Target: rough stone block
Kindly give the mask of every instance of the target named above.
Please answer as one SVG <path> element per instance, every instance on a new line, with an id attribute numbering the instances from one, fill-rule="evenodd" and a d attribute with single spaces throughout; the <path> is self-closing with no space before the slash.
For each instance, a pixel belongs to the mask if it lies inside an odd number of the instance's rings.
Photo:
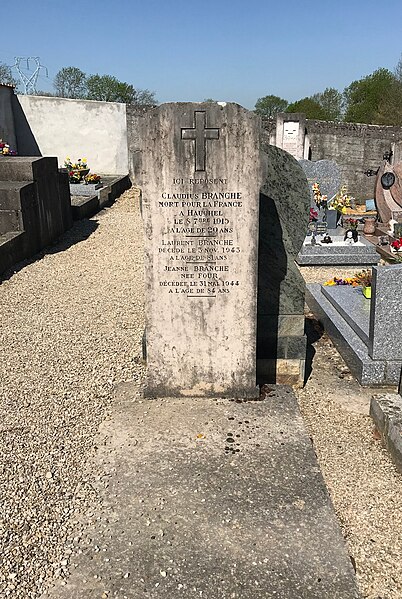
<path id="1" fill-rule="evenodd" d="M 370 414 L 381 436 L 383 442 L 389 451 L 399 471 L 402 473 L 402 397 L 398 394 L 384 394 L 386 395 L 372 397 L 370 407 Z"/>

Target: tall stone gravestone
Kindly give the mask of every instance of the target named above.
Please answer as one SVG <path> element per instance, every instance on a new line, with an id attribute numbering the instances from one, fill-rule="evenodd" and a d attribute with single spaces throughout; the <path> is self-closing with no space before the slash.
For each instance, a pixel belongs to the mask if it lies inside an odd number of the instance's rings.
<path id="1" fill-rule="evenodd" d="M 254 115 L 237 105 L 178 103 L 163 105 L 147 114 L 142 122 L 140 134 L 142 145 L 136 169 L 141 188 L 146 248 L 146 335 L 148 380 L 145 392 L 147 396 L 211 396 L 228 395 L 243 397 L 256 396 L 256 303 L 259 188 L 261 178 L 259 152 L 259 122 Z"/>
<path id="2" fill-rule="evenodd" d="M 302 376 L 305 354 L 304 323 L 304 282 L 294 265 L 294 258 L 301 245 L 308 219 L 309 192 L 303 172 L 295 159 L 279 148 L 268 148 L 266 154 L 260 150 L 260 128 L 257 116 L 234 104 L 212 104 L 179 103 L 162 105 L 146 114 L 140 126 L 141 147 L 134 160 L 137 181 L 142 186 L 142 203 L 146 245 L 146 310 L 147 396 L 221 396 L 254 397 L 258 394 L 256 383 L 281 382 L 299 381 Z"/>

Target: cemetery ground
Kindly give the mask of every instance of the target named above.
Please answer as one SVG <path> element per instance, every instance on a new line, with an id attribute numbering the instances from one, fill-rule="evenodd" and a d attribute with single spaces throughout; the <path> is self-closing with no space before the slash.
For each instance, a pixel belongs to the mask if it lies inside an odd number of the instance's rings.
<path id="1" fill-rule="evenodd" d="M 110 426 L 116 411 L 116 399 L 126 383 L 141 385 L 144 377 L 141 343 L 144 322 L 143 253 L 142 227 L 135 190 L 129 190 L 111 207 L 89 220 L 81 221 L 41 258 L 23 265 L 3 281 L 0 287 L 1 338 L 2 356 L 0 388 L 1 491 L 0 596 L 18 599 L 40 598 L 56 581 L 59 589 L 73 570 L 82 550 L 92 545 L 91 531 L 108 488 L 112 470 L 105 472 L 99 459 L 99 427 L 115 442 L 109 448 L 109 464 L 113 462 L 119 443 L 125 442 Z M 313 356 L 312 370 L 305 388 L 296 390 L 302 413 L 310 435 L 356 571 L 362 595 L 370 599 L 399 599 L 402 595 L 402 479 L 375 434 L 368 412 L 372 389 L 362 388 L 351 376 L 339 355 L 310 314 L 308 324 Z M 308 282 L 323 281 L 335 275 L 347 275 L 357 269 L 303 268 L 302 272 Z M 103 549 L 93 546 L 94 556 Z M 100 597 L 110 597 L 106 589 Z"/>

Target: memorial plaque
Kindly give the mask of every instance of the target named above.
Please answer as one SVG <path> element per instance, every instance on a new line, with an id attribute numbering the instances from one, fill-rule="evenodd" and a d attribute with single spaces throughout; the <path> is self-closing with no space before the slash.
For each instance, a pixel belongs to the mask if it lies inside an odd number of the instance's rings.
<path id="1" fill-rule="evenodd" d="M 298 149 L 299 127 L 300 127 L 299 122 L 288 121 L 283 123 L 283 136 L 282 149 L 286 151 L 295 157 L 297 156 Z"/>
<path id="2" fill-rule="evenodd" d="M 210 104 L 178 103 L 163 105 L 145 114 L 140 133 L 142 145 L 137 164 L 137 177 L 142 188 L 142 203 L 146 242 L 146 296 L 147 396 L 225 396 L 248 397 L 256 395 L 256 310 L 259 187 L 261 180 L 258 121 L 253 114 L 234 104 Z"/>

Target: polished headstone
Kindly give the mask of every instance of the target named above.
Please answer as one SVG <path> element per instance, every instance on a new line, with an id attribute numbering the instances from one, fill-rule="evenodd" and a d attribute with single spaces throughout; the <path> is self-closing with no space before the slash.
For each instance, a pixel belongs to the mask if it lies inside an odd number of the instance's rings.
<path id="1" fill-rule="evenodd" d="M 328 196 L 328 200 L 332 198 L 339 190 L 341 186 L 341 172 L 337 162 L 330 160 L 321 160 L 314 162 L 302 159 L 304 160 L 298 160 L 305 173 L 310 189 L 312 205 L 314 205 L 313 195 L 311 188 L 314 183 L 319 183 L 320 187 L 321 193 Z"/>

